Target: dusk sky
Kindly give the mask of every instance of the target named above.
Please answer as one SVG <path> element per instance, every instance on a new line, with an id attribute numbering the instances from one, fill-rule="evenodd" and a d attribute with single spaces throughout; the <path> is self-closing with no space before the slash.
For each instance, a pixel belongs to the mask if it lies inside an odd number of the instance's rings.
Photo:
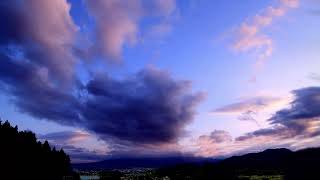
<path id="1" fill-rule="evenodd" d="M 102 160 L 111 157 L 132 156 L 136 157 L 155 156 L 187 155 L 205 157 L 224 157 L 278 147 L 289 148 L 293 150 L 320 145 L 320 0 L 1 0 L 0 5 L 0 116 L 2 120 L 7 120 L 21 130 L 30 130 L 36 133 L 39 139 L 46 140 L 69 153 L 73 162 L 89 162 Z"/>

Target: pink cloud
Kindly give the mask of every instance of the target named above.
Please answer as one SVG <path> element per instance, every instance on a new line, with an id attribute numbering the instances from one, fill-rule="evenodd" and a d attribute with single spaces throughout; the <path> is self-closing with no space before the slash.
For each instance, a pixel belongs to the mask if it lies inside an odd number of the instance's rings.
<path id="1" fill-rule="evenodd" d="M 133 1 L 127 0 L 123 1 L 115 0 L 106 1 L 102 0 L 85 0 L 90 14 L 96 22 L 96 29 L 97 51 L 105 57 L 115 60 L 120 60 L 122 51 L 125 46 L 133 46 L 139 41 L 140 29 L 139 24 L 143 18 L 145 18 L 153 16 L 166 19 L 175 11 L 176 7 L 175 0 L 154 0 L 150 1 L 134 0 Z M 171 26 L 164 26 L 162 22 L 160 25 L 156 24 L 152 31 L 162 34 L 170 30 Z"/>
<path id="2" fill-rule="evenodd" d="M 247 53 L 253 53 L 257 60 L 255 66 L 255 71 L 259 71 L 263 64 L 266 59 L 272 55 L 274 48 L 274 41 L 271 37 L 264 33 L 264 30 L 271 26 L 277 18 L 284 16 L 290 9 L 299 7 L 299 0 L 279 0 L 278 5 L 276 6 L 268 6 L 267 8 L 263 9 L 261 13 L 256 14 L 254 17 L 250 18 L 244 22 L 237 28 L 234 30 L 235 34 L 233 38 L 232 47 L 236 52 Z M 253 73 L 256 74 L 257 72 Z"/>
<path id="3" fill-rule="evenodd" d="M 71 5 L 65 0 L 29 0 L 28 2 L 22 1 L 23 4 L 17 8 L 15 13 L 19 14 L 20 20 L 13 19 L 13 21 L 18 21 L 20 27 L 16 27 L 16 31 L 20 33 L 18 42 L 24 45 L 24 58 L 25 58 L 38 65 L 43 69 L 41 74 L 44 79 L 49 78 L 57 80 L 63 84 L 69 83 L 74 78 L 74 66 L 77 62 L 76 58 L 73 55 L 71 50 L 74 42 L 74 37 L 77 32 L 77 27 L 74 23 L 70 15 L 70 11 Z"/>
<path id="4" fill-rule="evenodd" d="M 197 145 L 199 148 L 197 153 L 195 154 L 208 157 L 211 156 L 218 156 L 224 154 L 224 150 L 223 147 L 227 146 L 231 144 L 232 144 L 232 137 L 227 131 L 219 130 L 215 130 L 208 135 L 203 135 L 199 137 L 197 141 Z"/>
<path id="5" fill-rule="evenodd" d="M 95 19 L 97 28 L 96 32 L 96 36 L 99 49 L 103 54 L 112 58 L 119 58 L 122 48 L 126 42 L 132 44 L 136 42 L 136 38 L 138 31 L 138 21 L 141 15 L 141 4 L 139 0 L 131 1 L 124 1 L 112 0 L 108 1 L 100 0 L 87 0 L 86 3 L 88 7 L 90 13 L 93 17 Z"/>
<path id="6" fill-rule="evenodd" d="M 66 0 L 58 0 L 54 1 L 48 0 L 29 0 L 24 7 L 24 12 L 26 16 L 27 23 L 34 26 L 29 26 L 28 30 L 33 37 L 34 38 L 46 43 L 51 44 L 57 44 L 61 45 L 70 43 L 72 41 L 74 33 L 76 32 L 77 28 L 74 23 L 69 13 L 71 6 Z"/>

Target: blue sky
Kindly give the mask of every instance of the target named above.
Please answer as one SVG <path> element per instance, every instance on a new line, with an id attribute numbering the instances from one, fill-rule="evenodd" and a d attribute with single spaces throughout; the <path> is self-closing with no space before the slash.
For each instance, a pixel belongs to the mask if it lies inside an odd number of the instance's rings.
<path id="1" fill-rule="evenodd" d="M 66 147 L 74 161 L 98 160 L 111 155 L 126 155 L 130 152 L 141 152 L 141 156 L 146 155 L 164 155 L 177 152 L 205 156 L 224 156 L 272 147 L 284 147 L 295 149 L 317 145 L 317 137 L 313 131 L 317 130 L 320 113 L 314 109 L 319 103 L 320 92 L 314 89 L 319 86 L 320 28 L 319 14 L 320 4 L 312 0 L 263 0 L 258 2 L 251 0 L 239 1 L 180 0 L 124 1 L 83 0 L 29 1 L 3 2 L 0 7 L 3 11 L 0 22 L 6 25 L 5 15 L 13 16 L 12 21 L 1 33 L 0 38 L 1 57 L 5 59 L 0 66 L 9 68 L 0 69 L 0 96 L 1 118 L 18 125 L 20 129 L 29 129 L 59 147 Z M 67 134 L 76 141 L 53 139 L 52 133 Z M 72 155 L 77 147 L 82 150 L 83 156 L 92 155 L 92 159 L 81 159 L 81 154 Z M 287 115 L 283 111 L 306 115 L 298 118 Z M 278 128 L 295 136 L 273 131 L 269 133 L 261 133 Z M 288 121 L 303 125 L 297 132 Z M 19 77 L 17 73 L 25 67 L 26 78 Z M 267 138 L 271 143 L 262 145 Z M 22 54 L 22 58 L 17 57 L 17 52 Z M 302 109 L 313 115 L 308 116 Z M 243 141 L 240 137 L 250 137 Z M 298 140 L 306 143 L 297 144 Z M 284 119 L 279 121 L 274 118 Z"/>

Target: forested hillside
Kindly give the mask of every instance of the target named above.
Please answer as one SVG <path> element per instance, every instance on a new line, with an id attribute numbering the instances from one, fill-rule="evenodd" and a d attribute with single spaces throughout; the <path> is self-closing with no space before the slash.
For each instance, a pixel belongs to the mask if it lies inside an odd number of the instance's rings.
<path id="1" fill-rule="evenodd" d="M 13 127 L 11 125 L 8 121 L 0 122 L 0 179 L 41 179 L 46 180 L 79 179 L 79 178 L 72 170 L 70 164 L 70 158 L 62 149 L 58 150 L 55 147 L 51 148 L 47 140 L 43 143 L 38 141 L 34 133 L 30 131 L 19 131 L 17 126 Z"/>

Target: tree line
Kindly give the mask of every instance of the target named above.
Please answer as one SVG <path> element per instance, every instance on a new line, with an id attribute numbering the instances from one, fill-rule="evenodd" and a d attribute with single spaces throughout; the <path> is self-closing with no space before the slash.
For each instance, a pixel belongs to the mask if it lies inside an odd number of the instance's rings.
<path id="1" fill-rule="evenodd" d="M 3 123 L 0 119 L 0 179 L 28 179 L 55 180 L 60 180 L 71 179 L 75 180 L 80 179 L 79 175 L 72 170 L 69 156 L 65 153 L 63 149 L 57 150 L 54 146 L 52 149 L 47 140 L 43 143 L 37 140 L 36 136 L 33 132 L 29 131 L 19 131 L 17 126 L 13 127 L 7 120 Z"/>

